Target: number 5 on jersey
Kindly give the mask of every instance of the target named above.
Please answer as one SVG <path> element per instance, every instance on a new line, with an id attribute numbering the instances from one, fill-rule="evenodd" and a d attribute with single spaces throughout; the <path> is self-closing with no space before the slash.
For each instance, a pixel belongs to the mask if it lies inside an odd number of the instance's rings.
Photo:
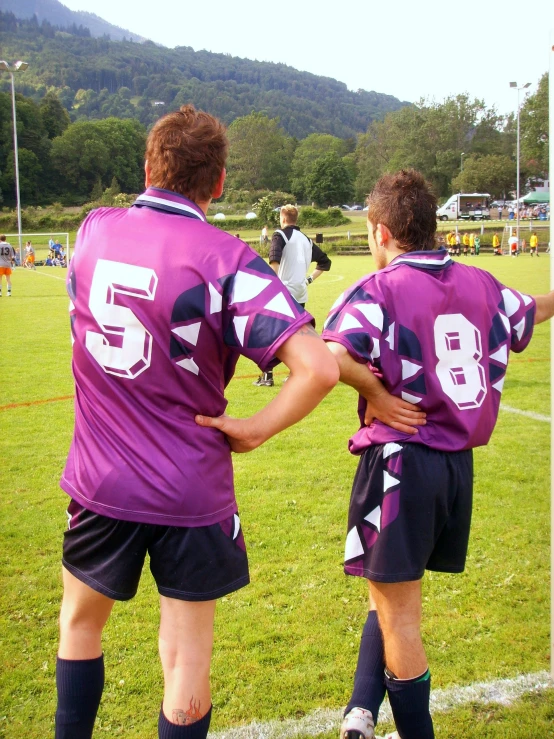
<path id="1" fill-rule="evenodd" d="M 153 340 L 151 334 L 139 320 L 130 308 L 115 304 L 116 294 L 122 294 L 145 300 L 154 300 L 158 282 L 157 274 L 151 269 L 107 260 L 99 259 L 96 265 L 90 291 L 89 308 L 103 333 L 89 330 L 86 333 L 86 348 L 106 373 L 133 380 L 150 366 Z M 110 344 L 110 336 L 122 337 L 117 346 Z"/>

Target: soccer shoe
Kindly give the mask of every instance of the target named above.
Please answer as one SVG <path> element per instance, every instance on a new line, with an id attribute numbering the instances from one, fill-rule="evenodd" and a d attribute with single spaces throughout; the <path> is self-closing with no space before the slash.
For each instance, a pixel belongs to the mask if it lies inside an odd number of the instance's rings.
<path id="1" fill-rule="evenodd" d="M 265 386 L 269 387 L 274 386 L 274 382 L 273 378 L 266 378 L 266 376 L 265 375 L 261 375 L 253 384 L 255 386 L 262 387 L 260 386 Z"/>
<path id="2" fill-rule="evenodd" d="M 374 723 L 372 714 L 369 710 L 354 706 L 344 718 L 340 730 L 340 739 L 375 739 L 374 730 Z"/>

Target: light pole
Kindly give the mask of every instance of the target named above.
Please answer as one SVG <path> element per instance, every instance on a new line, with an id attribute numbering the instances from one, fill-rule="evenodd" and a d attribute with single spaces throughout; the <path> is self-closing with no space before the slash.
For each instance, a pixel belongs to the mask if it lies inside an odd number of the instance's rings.
<path id="1" fill-rule="evenodd" d="M 520 211 L 519 213 L 520 205 L 519 201 L 520 195 L 520 109 L 519 94 L 520 90 L 529 88 L 532 83 L 527 83 L 520 87 L 518 87 L 517 82 L 510 82 L 510 87 L 517 89 L 517 152 L 516 156 L 517 160 L 517 171 L 516 176 L 517 180 L 516 185 L 516 228 L 517 248 L 519 252 L 519 231 Z"/>
<path id="2" fill-rule="evenodd" d="M 463 158 L 465 154 L 463 151 L 461 154 L 461 161 L 460 172 L 464 171 L 463 170 Z"/>
<path id="3" fill-rule="evenodd" d="M 21 212 L 19 176 L 18 155 L 17 130 L 16 114 L 15 93 L 14 72 L 25 71 L 28 67 L 28 63 L 21 61 L 17 61 L 11 65 L 4 60 L 0 60 L 0 71 L 6 71 L 10 73 L 11 78 L 12 100 L 12 109 L 13 127 L 14 145 L 16 188 L 16 198 L 17 208 L 18 230 L 19 252 L 20 265 L 23 263 L 22 256 L 22 235 Z"/>

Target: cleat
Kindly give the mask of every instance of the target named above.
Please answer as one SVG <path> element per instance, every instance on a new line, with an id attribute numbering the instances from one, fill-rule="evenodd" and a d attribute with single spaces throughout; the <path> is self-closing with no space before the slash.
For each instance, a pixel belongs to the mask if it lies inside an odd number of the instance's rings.
<path id="1" fill-rule="evenodd" d="M 374 730 L 374 723 L 372 714 L 369 710 L 357 707 L 353 707 L 350 711 L 344 718 L 340 730 L 340 739 L 375 739 Z"/>
<path id="2" fill-rule="evenodd" d="M 253 382 L 253 385 L 256 386 L 260 387 L 265 386 L 270 387 L 274 386 L 274 382 L 273 378 L 267 378 L 265 375 L 261 375 L 257 380 Z"/>

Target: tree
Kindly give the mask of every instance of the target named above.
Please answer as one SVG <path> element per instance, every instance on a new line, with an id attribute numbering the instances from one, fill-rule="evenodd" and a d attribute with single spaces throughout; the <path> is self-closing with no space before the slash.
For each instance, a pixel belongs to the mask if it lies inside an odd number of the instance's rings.
<path id="1" fill-rule="evenodd" d="M 36 203 L 42 193 L 40 185 L 43 171 L 39 160 L 35 153 L 24 148 L 19 148 L 18 153 L 18 161 L 20 193 L 22 202 Z M 14 157 L 10 157 L 7 162 L 2 184 L 5 189 L 5 194 L 15 198 L 15 162 Z"/>
<path id="2" fill-rule="evenodd" d="M 351 200 L 354 192 L 353 182 L 348 168 L 342 160 L 334 151 L 316 160 L 313 170 L 306 183 L 306 192 L 309 199 L 314 201 L 319 206 L 333 206 Z"/>
<path id="3" fill-rule="evenodd" d="M 384 121 L 371 123 L 366 133 L 359 138 L 356 154 L 358 173 L 356 187 L 359 197 L 365 195 L 382 173 L 411 167 L 418 170 L 432 183 L 437 196 L 450 194 L 452 178 L 459 174 L 461 153 L 469 154 L 486 152 L 501 153 L 502 133 L 500 129 L 501 121 L 494 110 L 486 108 L 482 100 L 470 100 L 467 95 L 457 95 L 437 104 L 423 101 L 386 115 Z"/>
<path id="4" fill-rule="evenodd" d="M 492 155 L 488 156 L 479 156 L 465 158 L 463 171 L 452 181 L 452 189 L 457 192 L 473 192 L 490 193 L 493 198 L 505 199 L 510 191 L 514 189 L 516 180 L 516 165 L 509 157 L 502 155 Z"/>
<path id="5" fill-rule="evenodd" d="M 344 140 L 329 134 L 317 134 L 310 135 L 298 143 L 291 163 L 291 190 L 299 200 L 304 200 L 306 196 L 306 182 L 312 173 L 317 160 L 328 153 L 334 152 L 341 158 L 349 152 L 349 144 Z"/>
<path id="6" fill-rule="evenodd" d="M 49 92 L 41 101 L 39 106 L 40 114 L 45 131 L 49 139 L 59 136 L 67 129 L 71 121 L 68 113 L 54 92 Z"/>
<path id="7" fill-rule="evenodd" d="M 521 160 L 528 175 L 544 179 L 548 179 L 549 165 L 549 136 L 548 73 L 545 73 L 539 82 L 537 91 L 533 95 L 529 95 L 522 106 L 520 113 Z"/>
<path id="8" fill-rule="evenodd" d="M 269 119 L 265 114 L 253 112 L 249 115 L 236 119 L 228 129 L 228 135 L 230 147 L 228 165 L 230 186 L 239 189 L 248 187 L 250 189 L 288 190 L 289 169 L 293 154 L 293 143 L 280 128 L 277 119 Z"/>

